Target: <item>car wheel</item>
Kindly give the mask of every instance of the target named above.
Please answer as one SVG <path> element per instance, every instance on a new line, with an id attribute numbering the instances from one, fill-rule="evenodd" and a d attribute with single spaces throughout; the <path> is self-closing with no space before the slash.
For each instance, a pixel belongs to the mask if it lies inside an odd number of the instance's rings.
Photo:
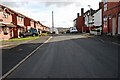
<path id="1" fill-rule="evenodd" d="M 37 35 L 33 34 L 33 38 L 34 37 Z"/>
<path id="2" fill-rule="evenodd" d="M 22 35 L 19 37 L 24 38 L 24 36 Z"/>

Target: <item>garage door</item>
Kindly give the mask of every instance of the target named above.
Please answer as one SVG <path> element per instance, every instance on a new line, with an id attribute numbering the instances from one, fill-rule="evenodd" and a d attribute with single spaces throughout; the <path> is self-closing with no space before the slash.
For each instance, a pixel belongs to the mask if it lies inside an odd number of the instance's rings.
<path id="1" fill-rule="evenodd" d="M 119 12 L 118 21 L 118 34 L 120 34 L 120 14 Z"/>
<path id="2" fill-rule="evenodd" d="M 114 36 L 116 33 L 116 25 L 117 27 L 116 22 L 116 18 L 112 18 L 112 35 Z"/>

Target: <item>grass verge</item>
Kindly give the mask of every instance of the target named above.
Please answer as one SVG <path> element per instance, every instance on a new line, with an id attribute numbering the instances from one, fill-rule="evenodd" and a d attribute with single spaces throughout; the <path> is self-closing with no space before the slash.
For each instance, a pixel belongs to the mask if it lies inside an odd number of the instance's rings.
<path id="1" fill-rule="evenodd" d="M 34 37 L 30 36 L 31 37 L 19 38 L 15 38 L 7 40 L 3 40 L 2 42 L 9 42 L 20 41 L 33 40 L 39 38 L 39 36 Z"/>

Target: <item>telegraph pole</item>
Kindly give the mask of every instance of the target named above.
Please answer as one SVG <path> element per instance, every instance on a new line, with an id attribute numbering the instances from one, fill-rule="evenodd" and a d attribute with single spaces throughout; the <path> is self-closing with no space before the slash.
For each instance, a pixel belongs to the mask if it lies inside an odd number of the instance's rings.
<path id="1" fill-rule="evenodd" d="M 54 31 L 54 14 L 52 10 L 52 34 Z"/>

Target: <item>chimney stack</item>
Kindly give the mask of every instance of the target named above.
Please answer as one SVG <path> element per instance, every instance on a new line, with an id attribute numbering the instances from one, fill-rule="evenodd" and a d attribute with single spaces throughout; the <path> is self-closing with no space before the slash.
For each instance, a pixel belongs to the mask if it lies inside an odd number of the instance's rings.
<path id="1" fill-rule="evenodd" d="M 81 16 L 85 15 L 84 14 L 84 8 L 81 8 Z"/>
<path id="2" fill-rule="evenodd" d="M 77 19 L 79 17 L 79 13 L 77 13 Z"/>
<path id="3" fill-rule="evenodd" d="M 103 2 L 99 2 L 99 9 L 103 8 L 102 7 Z"/>

